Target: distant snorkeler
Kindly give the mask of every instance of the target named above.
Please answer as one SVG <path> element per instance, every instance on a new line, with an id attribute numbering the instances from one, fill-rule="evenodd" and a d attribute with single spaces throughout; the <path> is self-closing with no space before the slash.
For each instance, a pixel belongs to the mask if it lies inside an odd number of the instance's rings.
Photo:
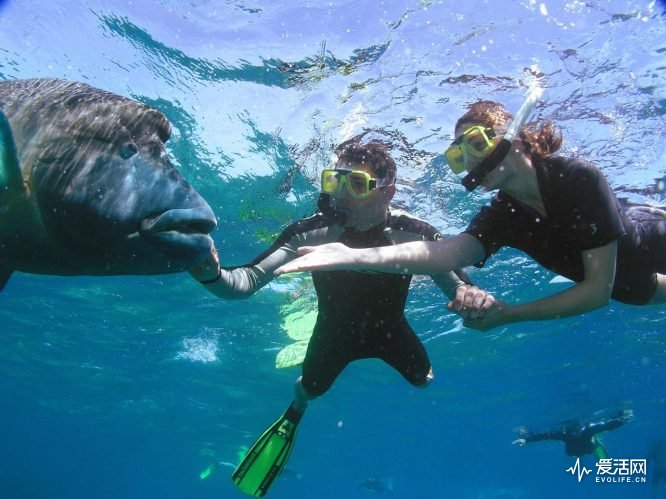
<path id="1" fill-rule="evenodd" d="M 370 477 L 362 482 L 358 485 L 357 490 L 366 491 L 375 494 L 381 494 L 387 492 L 394 492 L 393 478 L 382 478 Z"/>
<path id="2" fill-rule="evenodd" d="M 490 205 L 482 208 L 462 234 L 439 241 L 421 241 L 378 248 L 351 248 L 339 243 L 299 248 L 300 257 L 277 269 L 276 273 L 323 270 L 363 270 L 415 274 L 435 274 L 472 265 L 480 267 L 501 248 L 507 246 L 521 250 L 549 270 L 576 282 L 562 292 L 534 301 L 511 306 L 497 299 L 477 316 L 465 319 L 465 326 L 483 331 L 514 322 L 554 319 L 581 314 L 607 305 L 610 299 L 636 305 L 664 303 L 666 298 L 666 210 L 647 206 L 621 207 L 603 174 L 590 162 L 556 155 L 562 143 L 562 135 L 551 122 L 523 125 L 539 95 L 530 94 L 515 118 L 499 103 L 485 100 L 473 103 L 455 125 L 455 139 L 445 153 L 449 165 L 455 173 L 468 172 L 462 182 L 469 191 L 479 186 L 488 191 L 498 190 Z"/>
<path id="3" fill-rule="evenodd" d="M 592 454 L 598 459 L 606 459 L 610 456 L 598 436 L 599 433 L 616 429 L 622 426 L 632 419 L 634 413 L 630 408 L 621 411 L 615 416 L 592 422 L 582 420 L 570 421 L 559 427 L 545 432 L 532 432 L 523 427 L 518 429 L 520 437 L 512 442 L 516 445 L 523 446 L 527 443 L 546 440 L 560 440 L 564 442 L 566 455 L 577 457 Z"/>

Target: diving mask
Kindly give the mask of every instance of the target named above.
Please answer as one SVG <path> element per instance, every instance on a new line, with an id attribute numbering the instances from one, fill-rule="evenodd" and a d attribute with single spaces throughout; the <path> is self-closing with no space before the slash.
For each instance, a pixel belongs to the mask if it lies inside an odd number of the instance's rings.
<path id="1" fill-rule="evenodd" d="M 475 125 L 465 130 L 461 136 L 457 138 L 445 152 L 445 156 L 452 171 L 457 174 L 462 173 L 465 169 L 464 153 L 466 152 L 476 157 L 481 158 L 485 157 L 492 149 L 494 145 L 493 139 L 497 136 L 492 128 Z"/>
<path id="2" fill-rule="evenodd" d="M 334 195 L 338 193 L 343 186 L 346 186 L 348 192 L 351 197 L 355 199 L 365 199 L 370 196 L 371 190 L 381 187 L 392 185 L 394 181 L 387 179 L 376 179 L 371 177 L 367 172 L 359 170 L 329 169 L 324 169 L 321 178 L 321 189 L 323 193 Z"/>

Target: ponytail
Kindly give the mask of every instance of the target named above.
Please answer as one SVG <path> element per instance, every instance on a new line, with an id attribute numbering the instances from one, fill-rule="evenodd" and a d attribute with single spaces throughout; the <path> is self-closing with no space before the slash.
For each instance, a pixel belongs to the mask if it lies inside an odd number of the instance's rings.
<path id="1" fill-rule="evenodd" d="M 542 124 L 539 130 L 535 124 L 528 124 L 521 128 L 519 135 L 523 143 L 523 153 L 533 159 L 542 159 L 553 154 L 560 149 L 562 142 L 562 137 L 561 130 L 555 126 L 552 122 L 547 121 Z"/>

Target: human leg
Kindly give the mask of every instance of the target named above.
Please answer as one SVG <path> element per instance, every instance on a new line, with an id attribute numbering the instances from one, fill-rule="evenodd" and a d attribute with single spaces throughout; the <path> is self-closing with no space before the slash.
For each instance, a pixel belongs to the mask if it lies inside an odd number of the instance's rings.
<path id="1" fill-rule="evenodd" d="M 336 330 L 331 331 L 324 328 L 319 328 L 312 334 L 303 363 L 302 374 L 295 382 L 295 408 L 305 410 L 309 401 L 325 393 L 331 386 L 340 373 L 353 358 L 353 348 L 349 345 L 344 344 L 339 340 L 342 335 Z"/>
<path id="2" fill-rule="evenodd" d="M 377 356 L 395 369 L 411 384 L 416 387 L 421 388 L 427 387 L 434 378 L 432 366 L 424 346 L 406 321 L 383 334 L 378 349 L 381 353 Z"/>
<path id="3" fill-rule="evenodd" d="M 309 401 L 317 397 L 309 394 L 304 387 L 302 381 L 303 376 L 300 376 L 296 381 L 294 388 L 294 401 L 293 405 L 295 409 L 302 413 L 306 410 Z"/>

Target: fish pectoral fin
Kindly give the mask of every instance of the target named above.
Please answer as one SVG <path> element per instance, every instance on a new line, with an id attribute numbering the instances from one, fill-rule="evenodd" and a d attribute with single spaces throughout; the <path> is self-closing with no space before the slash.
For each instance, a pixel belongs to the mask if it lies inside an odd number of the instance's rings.
<path id="1" fill-rule="evenodd" d="M 0 266 L 0 291 L 2 291 L 11 276 L 13 272 L 13 271 Z"/>
<path id="2" fill-rule="evenodd" d="M 21 170 L 20 167 L 13 133 L 10 122 L 4 113 L 0 109 L 0 206 L 2 205 L 3 199 L 3 193 L 10 191 L 13 192 L 18 192 L 24 189 Z"/>

